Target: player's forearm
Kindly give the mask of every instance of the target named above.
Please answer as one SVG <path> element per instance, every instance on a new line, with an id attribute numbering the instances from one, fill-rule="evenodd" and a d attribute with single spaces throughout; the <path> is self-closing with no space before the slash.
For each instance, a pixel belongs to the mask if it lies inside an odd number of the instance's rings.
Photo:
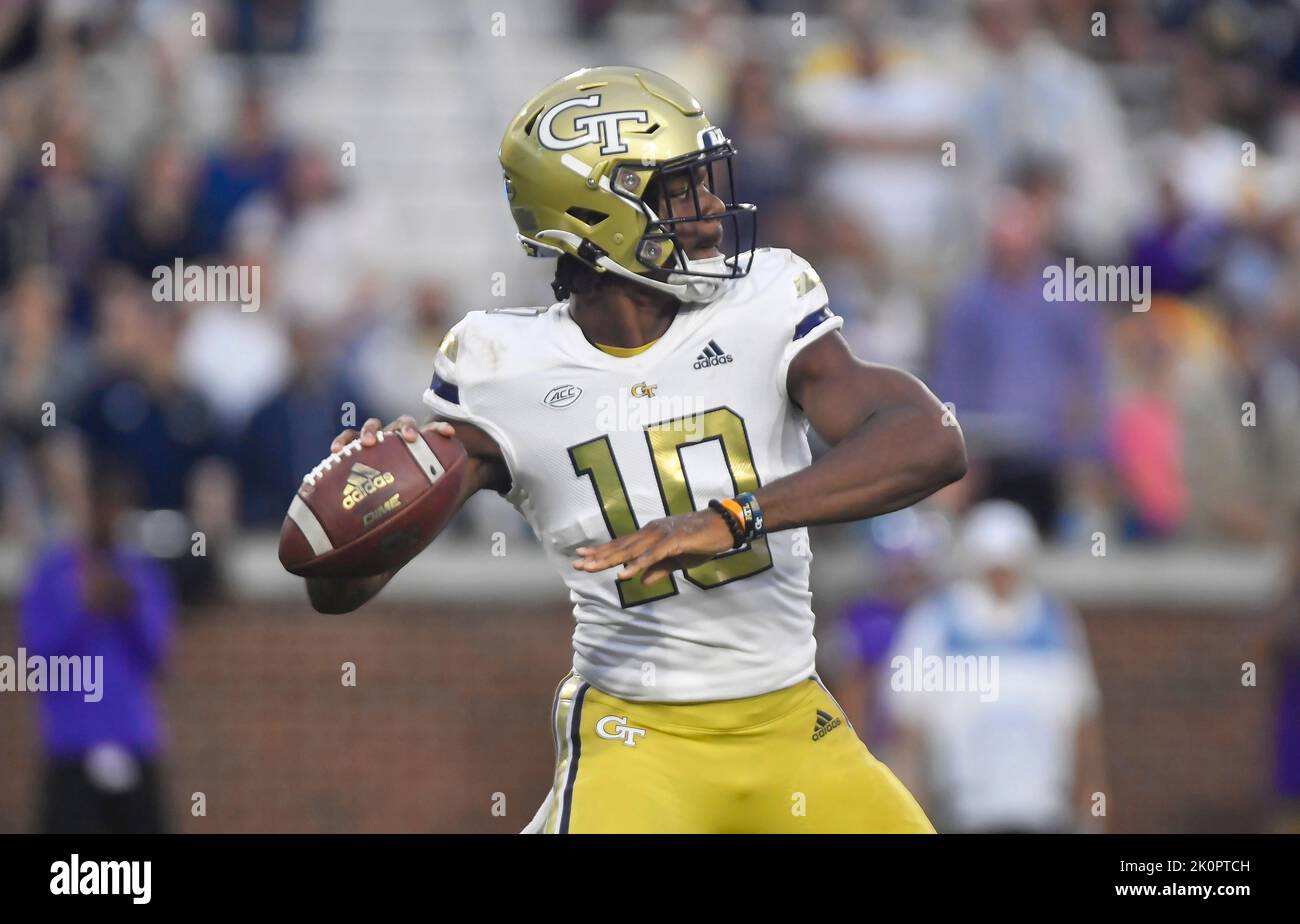
<path id="1" fill-rule="evenodd" d="M 311 604 L 316 611 L 325 614 L 340 614 L 352 612 L 377 595 L 390 580 L 396 572 L 392 571 L 374 577 L 353 579 L 315 578 L 306 578 L 306 587 Z"/>
<path id="2" fill-rule="evenodd" d="M 873 414 L 811 466 L 769 484 L 755 492 L 764 513 L 766 530 L 771 531 L 822 524 L 858 520 L 905 508 L 964 476 L 966 469 L 965 446 L 958 426 L 945 426 L 941 416 L 927 405 L 883 409 Z"/>

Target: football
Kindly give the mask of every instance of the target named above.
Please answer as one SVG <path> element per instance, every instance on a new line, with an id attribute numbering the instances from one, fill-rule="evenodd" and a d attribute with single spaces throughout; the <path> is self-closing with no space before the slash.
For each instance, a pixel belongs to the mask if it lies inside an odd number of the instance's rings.
<path id="1" fill-rule="evenodd" d="M 280 533 L 279 558 L 286 571 L 305 577 L 356 578 L 375 576 L 405 564 L 443 528 L 453 513 L 464 482 L 467 454 L 460 441 L 421 431 L 421 438 L 410 444 L 397 433 L 380 431 L 375 446 L 364 448 L 359 438 L 329 456 L 305 476 L 290 505 Z"/>

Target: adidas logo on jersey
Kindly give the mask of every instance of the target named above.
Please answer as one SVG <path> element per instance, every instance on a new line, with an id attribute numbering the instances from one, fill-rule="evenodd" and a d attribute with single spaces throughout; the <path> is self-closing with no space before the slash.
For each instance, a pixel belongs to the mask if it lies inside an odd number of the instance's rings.
<path id="1" fill-rule="evenodd" d="M 697 370 L 733 362 L 732 354 L 725 353 L 715 340 L 710 340 L 704 349 L 698 356 L 694 366 Z"/>
<path id="2" fill-rule="evenodd" d="M 838 717 L 834 717 L 827 713 L 819 709 L 816 716 L 814 730 L 812 734 L 812 740 L 815 741 L 819 740 L 837 727 L 842 724 L 842 719 Z"/>

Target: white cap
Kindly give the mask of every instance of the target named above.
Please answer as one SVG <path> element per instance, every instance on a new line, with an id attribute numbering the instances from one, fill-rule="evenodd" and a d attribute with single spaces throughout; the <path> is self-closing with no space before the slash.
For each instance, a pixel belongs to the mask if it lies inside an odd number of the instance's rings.
<path id="1" fill-rule="evenodd" d="M 989 500 L 976 505 L 967 515 L 962 529 L 961 550 L 966 561 L 979 570 L 995 567 L 1020 567 L 1026 565 L 1037 553 L 1040 543 L 1034 522 L 1024 508 L 1012 502 L 1003 500 Z"/>

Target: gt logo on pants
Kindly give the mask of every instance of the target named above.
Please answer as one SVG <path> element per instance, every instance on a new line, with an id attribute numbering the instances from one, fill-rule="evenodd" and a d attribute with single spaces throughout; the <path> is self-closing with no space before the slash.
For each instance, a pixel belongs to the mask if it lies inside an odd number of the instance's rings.
<path id="1" fill-rule="evenodd" d="M 627 717 L 611 716 L 602 717 L 596 724 L 596 731 L 599 736 L 606 739 L 615 740 L 621 739 L 625 746 L 632 747 L 636 745 L 635 736 L 645 736 L 647 730 L 626 725 Z"/>

